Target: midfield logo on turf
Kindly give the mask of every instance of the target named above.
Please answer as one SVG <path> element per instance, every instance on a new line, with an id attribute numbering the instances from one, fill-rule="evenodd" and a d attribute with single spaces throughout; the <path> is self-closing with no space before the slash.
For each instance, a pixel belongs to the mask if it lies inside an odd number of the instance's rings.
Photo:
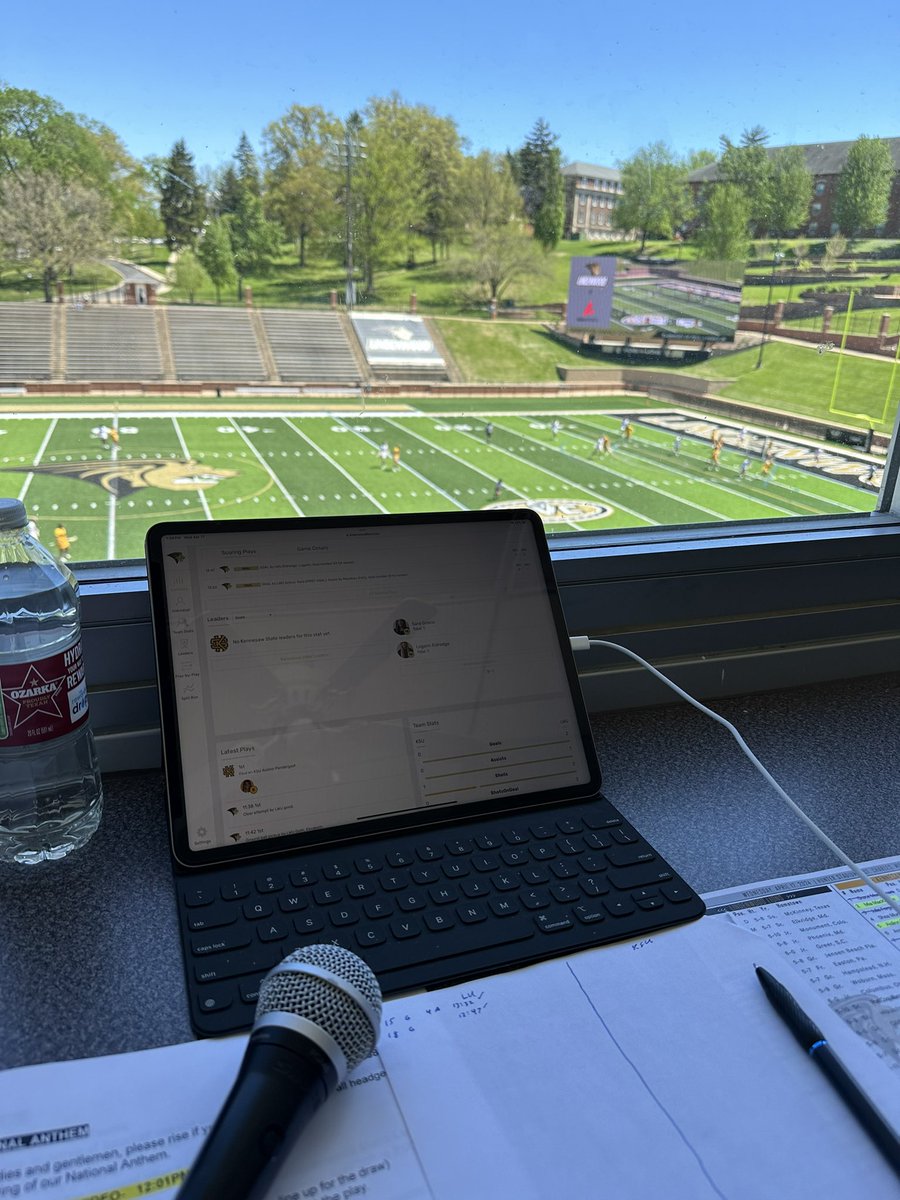
<path id="1" fill-rule="evenodd" d="M 46 463 L 2 468 L 2 470 L 71 478 L 98 486 L 117 498 L 125 498 L 144 488 L 157 488 L 170 491 L 192 491 L 211 488 L 226 479 L 235 477 L 239 472 L 224 468 L 212 468 L 192 460 L 158 459 L 125 459 L 114 462 L 78 463 Z"/>

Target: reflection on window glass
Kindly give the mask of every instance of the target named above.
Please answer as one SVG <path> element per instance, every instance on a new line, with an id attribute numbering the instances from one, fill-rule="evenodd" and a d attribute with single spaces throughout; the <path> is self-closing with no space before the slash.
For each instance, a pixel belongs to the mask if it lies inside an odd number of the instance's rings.
<path id="1" fill-rule="evenodd" d="M 777 13 L 779 36 L 763 56 L 757 39 L 738 38 L 720 9 L 656 29 L 650 12 L 638 46 L 598 37 L 587 55 L 576 49 L 575 29 L 545 29 L 546 14 L 503 3 L 440 14 L 400 2 L 380 19 L 354 2 L 331 14 L 274 3 L 256 17 L 268 50 L 248 36 L 244 10 L 198 3 L 160 22 L 105 6 L 62 14 L 49 42 L 34 11 L 8 14 L 7 44 L 17 47 L 15 74 L 0 85 L 0 494 L 21 497 L 44 543 L 71 561 L 140 558 L 145 528 L 158 520 L 446 510 L 529 505 L 553 534 L 745 520 L 869 513 L 877 507 L 900 389 L 900 130 L 882 127 L 896 82 L 883 78 L 876 112 L 865 92 L 821 87 L 820 63 L 843 53 L 840 30 L 822 33 L 813 56 L 795 52 L 807 36 L 790 13 Z"/>

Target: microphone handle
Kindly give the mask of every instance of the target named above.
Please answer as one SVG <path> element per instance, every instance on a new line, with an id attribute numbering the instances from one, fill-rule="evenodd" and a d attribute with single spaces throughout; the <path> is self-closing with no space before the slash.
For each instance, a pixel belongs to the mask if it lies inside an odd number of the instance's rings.
<path id="1" fill-rule="evenodd" d="M 294 1030 L 269 1026 L 252 1032 L 236 1081 L 179 1192 L 177 1200 L 251 1200 L 262 1195 L 299 1134 L 340 1081 L 332 1060 L 310 1039 Z"/>

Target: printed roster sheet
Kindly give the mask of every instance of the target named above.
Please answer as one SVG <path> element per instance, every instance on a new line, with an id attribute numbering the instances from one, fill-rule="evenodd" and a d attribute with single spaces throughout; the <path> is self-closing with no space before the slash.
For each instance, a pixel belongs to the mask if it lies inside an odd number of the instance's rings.
<path id="1" fill-rule="evenodd" d="M 757 1200 L 763 1194 L 816 1198 L 847 1193 L 895 1194 L 898 1182 L 836 1094 L 773 1012 L 755 977 L 754 964 L 764 965 L 790 988 L 891 1122 L 900 1128 L 900 1093 L 885 1041 L 900 983 L 895 947 L 863 894 L 847 905 L 859 926 L 832 921 L 840 936 L 868 938 L 873 928 L 890 948 L 874 979 L 877 1019 L 861 1022 L 864 987 L 850 1004 L 846 985 L 822 995 L 822 981 L 801 962 L 797 942 L 740 928 L 730 907 L 761 899 L 734 891 L 708 898 L 720 912 L 676 930 L 385 1004 L 379 1048 L 332 1097 L 285 1159 L 267 1200 L 437 1200 L 606 1196 L 634 1200 L 661 1193 L 676 1200 Z M 94 1059 L 19 1068 L 0 1075 L 0 1197 L 51 1195 L 67 1200 L 126 1200 L 173 1197 L 233 1082 L 247 1041 L 245 1036 Z M 807 878 L 817 903 L 850 878 L 831 871 Z"/>

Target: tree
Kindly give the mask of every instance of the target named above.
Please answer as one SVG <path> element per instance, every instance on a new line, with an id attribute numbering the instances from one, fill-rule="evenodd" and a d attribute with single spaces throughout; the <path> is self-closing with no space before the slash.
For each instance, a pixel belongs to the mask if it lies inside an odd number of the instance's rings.
<path id="1" fill-rule="evenodd" d="M 886 220 L 892 181 L 895 171 L 889 147 L 882 139 L 863 135 L 852 144 L 839 178 L 835 200 L 835 217 L 840 229 L 851 241 L 865 232 L 874 231 Z"/>
<path id="2" fill-rule="evenodd" d="M 633 157 L 621 164 L 622 196 L 613 214 L 613 221 L 617 229 L 624 231 L 637 230 L 640 234 L 640 252 L 644 250 L 647 238 L 651 236 L 670 238 L 687 215 L 689 200 L 686 185 L 686 168 L 663 142 L 655 142 L 639 149 Z"/>
<path id="3" fill-rule="evenodd" d="M 749 202 L 743 190 L 734 184 L 722 183 L 713 187 L 705 202 L 700 225 L 695 241 L 702 257 L 718 261 L 743 260 L 747 258 L 749 242 L 748 230 L 749 212 Z"/>
<path id="4" fill-rule="evenodd" d="M 839 233 L 831 236 L 826 242 L 821 260 L 823 269 L 827 272 L 831 272 L 848 249 L 848 239 Z"/>
<path id="5" fill-rule="evenodd" d="M 561 237 L 564 220 L 564 198 L 561 171 L 561 156 L 557 143 L 558 139 L 543 119 L 539 118 L 522 147 L 509 160 L 522 197 L 525 213 L 533 228 L 535 238 L 547 249 L 553 249 Z"/>
<path id="6" fill-rule="evenodd" d="M 11 257 L 25 258 L 40 267 L 46 302 L 52 302 L 54 281 L 84 260 L 104 253 L 111 230 L 111 209 L 108 200 L 98 192 L 74 180 L 66 181 L 49 172 L 38 172 L 29 167 L 20 167 L 0 180 L 0 244 Z"/>
<path id="7" fill-rule="evenodd" d="M 458 264 L 455 272 L 458 277 L 474 282 L 485 298 L 495 302 L 500 299 L 512 283 L 524 277 L 534 277 L 547 273 L 546 261 L 534 239 L 529 237 L 518 223 L 511 222 L 505 225 L 480 227 L 472 233 L 469 251 Z"/>
<path id="8" fill-rule="evenodd" d="M 180 251 L 175 268 L 175 281 L 178 288 L 187 293 L 190 304 L 194 303 L 195 294 L 206 284 L 210 282 L 210 278 L 198 256 L 189 246 Z"/>
<path id="9" fill-rule="evenodd" d="M 208 224 L 198 245 L 197 254 L 216 291 L 216 302 L 220 303 L 222 288 L 234 283 L 237 277 L 234 260 L 234 255 L 228 221 L 222 217 L 217 217 Z"/>
<path id="10" fill-rule="evenodd" d="M 461 139 L 455 123 L 451 118 L 441 117 L 419 105 L 416 111 L 419 123 L 417 150 L 421 161 L 422 183 L 422 213 L 418 230 L 431 243 L 433 264 L 437 262 L 439 249 L 446 257 L 452 239 L 460 233 L 464 222 L 459 202 L 459 193 L 463 160 Z"/>
<path id="11" fill-rule="evenodd" d="M 799 228 L 806 220 L 813 191 L 813 178 L 807 167 L 804 152 L 799 145 L 774 149 L 769 160 L 770 184 L 768 218 L 768 232 L 779 241 L 793 231 Z"/>
<path id="12" fill-rule="evenodd" d="M 222 219 L 227 220 L 233 249 L 234 268 L 237 274 L 238 298 L 242 300 L 244 280 L 251 275 L 265 275 L 270 271 L 272 262 L 279 250 L 281 235 L 279 227 L 265 218 L 261 198 L 248 189 L 241 192 L 236 211 Z"/>
<path id="13" fill-rule="evenodd" d="M 721 151 L 719 170 L 721 179 L 742 191 L 747 202 L 748 222 L 757 235 L 764 235 L 769 228 L 772 196 L 772 177 L 770 161 L 766 146 L 768 134 L 760 125 L 742 132 L 740 143 L 734 144 L 725 134 L 720 137 Z"/>
<path id="14" fill-rule="evenodd" d="M 505 225 L 514 220 L 521 221 L 524 217 L 522 198 L 515 181 L 509 160 L 503 156 L 482 150 L 477 156 L 464 159 L 460 180 L 460 206 L 466 215 L 466 228 L 471 231 Z"/>
<path id="15" fill-rule="evenodd" d="M 260 170 L 256 154 L 245 132 L 242 132 L 235 154 L 236 172 L 241 186 L 257 195 L 261 195 Z"/>
<path id="16" fill-rule="evenodd" d="M 268 125 L 263 135 L 266 192 L 265 207 L 297 241 L 299 266 L 307 266 L 307 244 L 312 239 L 324 239 L 330 234 L 339 232 L 340 211 L 335 199 L 340 187 L 333 159 L 334 149 L 342 135 L 341 123 L 334 115 L 317 106 L 293 105 L 280 119 Z"/>
<path id="17" fill-rule="evenodd" d="M 165 237 L 170 250 L 177 250 L 194 244 L 202 228 L 205 215 L 205 202 L 196 172 L 193 159 L 183 139 L 179 139 L 174 145 L 170 154 L 159 167 L 160 214 L 165 228 Z"/>

